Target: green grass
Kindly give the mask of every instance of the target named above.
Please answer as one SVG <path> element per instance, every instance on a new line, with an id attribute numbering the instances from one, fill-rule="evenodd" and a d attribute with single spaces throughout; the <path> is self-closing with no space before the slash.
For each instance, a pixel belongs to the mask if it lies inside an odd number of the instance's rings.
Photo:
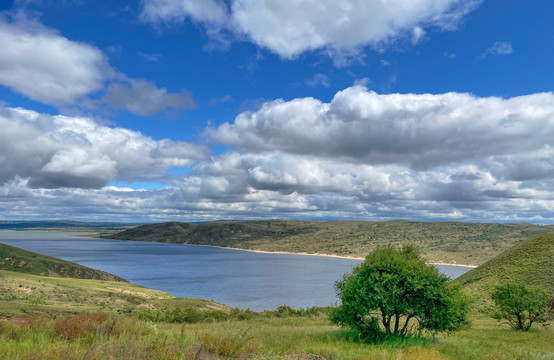
<path id="1" fill-rule="evenodd" d="M 199 224 L 172 222 L 139 226 L 116 234 L 106 235 L 100 237 L 124 240 L 165 242 L 198 245 L 207 245 L 271 251 L 282 251 L 300 253 L 317 253 L 347 256 L 364 257 L 377 247 L 392 244 L 398 246 L 409 244 L 416 245 L 429 262 L 440 262 L 479 265 L 483 263 L 529 237 L 554 230 L 554 226 L 542 226 L 523 223 L 513 224 L 464 223 L 460 222 L 421 222 L 402 220 L 379 222 L 357 221 L 334 221 L 326 222 L 310 221 L 268 220 L 262 221 L 228 222 L 215 222 Z"/>
<path id="2" fill-rule="evenodd" d="M 13 318 L 0 321 L 0 358 L 8 360 L 17 359 L 189 359 L 317 359 L 313 355 L 335 360 L 366 359 L 438 360 L 517 359 L 542 360 L 554 359 L 554 328 L 538 328 L 527 333 L 517 332 L 497 327 L 496 322 L 486 318 L 473 318 L 474 328 L 456 333 L 405 340 L 391 340 L 377 345 L 368 345 L 355 341 L 349 332 L 333 326 L 324 318 L 274 318 L 189 324 L 184 325 L 141 321 L 132 316 L 100 313 L 79 314 L 56 317 Z"/>
<path id="3" fill-rule="evenodd" d="M 0 244 L 0 270 L 6 270 L 18 272 L 45 276 L 64 277 L 105 280 L 118 281 L 127 281 L 112 274 L 53 257 L 48 256 L 24 250 L 4 244 Z"/>
<path id="4" fill-rule="evenodd" d="M 14 316 L 32 313 L 40 313 L 55 314 L 71 312 L 82 312 L 102 310 L 123 312 L 144 309 L 156 309 L 165 299 L 173 301 L 173 295 L 126 282 L 122 282 L 82 279 L 45 277 L 8 271 L 0 270 L 0 316 Z M 206 300 L 191 300 L 188 305 L 196 305 L 207 306 L 210 302 Z"/>
<path id="5" fill-rule="evenodd" d="M 490 294 L 493 288 L 498 284 L 506 282 L 512 282 L 540 286 L 547 290 L 554 298 L 554 233 L 546 233 L 534 237 L 524 241 L 511 248 L 480 266 L 466 273 L 455 280 L 456 283 L 460 283 L 471 292 L 478 294 Z"/>

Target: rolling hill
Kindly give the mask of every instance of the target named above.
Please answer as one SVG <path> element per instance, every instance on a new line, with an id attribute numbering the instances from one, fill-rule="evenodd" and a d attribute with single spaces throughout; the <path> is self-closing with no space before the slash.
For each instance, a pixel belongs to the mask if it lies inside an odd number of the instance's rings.
<path id="1" fill-rule="evenodd" d="M 390 244 L 397 245 L 412 244 L 420 249 L 429 262 L 438 262 L 480 265 L 525 239 L 541 233 L 554 231 L 554 226 L 541 226 L 524 223 L 506 224 L 450 222 L 423 222 L 400 220 L 380 222 L 358 221 L 332 221 L 328 222 L 279 220 L 261 220 L 259 221 L 192 223 L 171 222 L 143 225 L 114 234 L 99 236 L 112 239 L 217 246 L 250 250 L 281 251 L 299 253 L 316 253 L 345 256 L 364 257 L 376 247 Z"/>
<path id="2" fill-rule="evenodd" d="M 28 251 L 0 243 L 0 270 L 5 270 L 23 273 L 53 277 L 64 277 L 84 279 L 90 279 L 116 281 L 127 281 L 124 279 L 106 272 L 90 268 L 74 263 L 53 257 L 48 256 Z"/>
<path id="3" fill-rule="evenodd" d="M 533 237 L 518 244 L 480 266 L 462 275 L 454 281 L 463 285 L 471 291 L 481 293 L 490 293 L 496 284 L 508 281 L 530 285 L 542 286 L 554 296 L 554 233 L 547 233 Z"/>

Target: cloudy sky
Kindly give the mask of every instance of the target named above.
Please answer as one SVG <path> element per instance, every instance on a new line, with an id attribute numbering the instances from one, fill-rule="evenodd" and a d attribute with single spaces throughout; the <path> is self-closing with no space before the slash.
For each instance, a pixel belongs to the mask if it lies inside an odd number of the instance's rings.
<path id="1" fill-rule="evenodd" d="M 554 4 L 548 1 L 484 0 L 135 0 L 0 0 L 0 220 L 61 219 L 123 221 L 194 221 L 267 218 L 388 220 L 393 219 L 554 223 L 554 26 Z"/>

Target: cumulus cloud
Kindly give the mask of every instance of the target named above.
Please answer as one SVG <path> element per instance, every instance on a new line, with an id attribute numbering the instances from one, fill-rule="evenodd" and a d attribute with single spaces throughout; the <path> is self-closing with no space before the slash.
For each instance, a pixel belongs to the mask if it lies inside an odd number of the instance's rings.
<path id="1" fill-rule="evenodd" d="M 377 94 L 361 86 L 353 86 L 337 93 L 328 104 L 312 98 L 265 102 L 259 110 L 242 112 L 234 121 L 207 130 L 206 137 L 215 145 L 224 145 L 227 150 L 214 156 L 204 146 L 167 140 L 155 141 L 130 130 L 101 126 L 85 118 L 42 115 L 24 109 L 3 109 L 0 118 L 0 210 L 6 216 L 15 213 L 32 217 L 44 214 L 44 206 L 59 217 L 131 219 L 145 221 L 265 218 L 308 218 L 381 219 L 408 218 L 416 220 L 519 221 L 551 223 L 554 207 L 554 93 L 543 93 L 505 99 L 493 97 L 482 98 L 467 94 Z M 168 186 L 155 190 L 138 190 L 106 184 L 115 179 L 125 181 L 159 181 Z M 170 167 L 189 166 L 189 170 L 181 174 L 170 174 Z"/>
<path id="2" fill-rule="evenodd" d="M 34 100 L 63 108 L 72 105 L 97 108 L 98 102 L 97 98 L 103 94 L 102 101 L 116 108 L 122 108 L 135 114 L 145 116 L 168 110 L 192 109 L 196 106 L 191 94 L 184 90 L 178 93 L 168 93 L 166 89 L 146 80 L 130 78 L 110 66 L 106 57 L 97 47 L 67 39 L 53 29 L 46 27 L 35 20 L 27 18 L 22 12 L 17 14 L 0 14 L 0 43 L 2 47 L 0 54 L 0 84 L 9 88 Z M 156 54 L 141 54 L 147 61 L 158 61 L 160 56 Z"/>
<path id="3" fill-rule="evenodd" d="M 127 83 L 113 83 L 107 88 L 106 93 L 101 99 L 115 108 L 122 108 L 136 115 L 147 116 L 160 112 L 168 110 L 172 110 L 191 109 L 197 106 L 190 92 L 184 90 L 179 93 L 168 93 L 166 89 L 157 87 L 154 83 L 141 79 L 128 79 Z"/>
<path id="4" fill-rule="evenodd" d="M 156 23 L 182 21 L 188 18 L 206 25 L 207 29 L 219 33 L 219 29 L 225 29 L 240 36 L 245 36 L 260 47 L 266 48 L 284 58 L 293 58 L 306 51 L 324 49 L 342 65 L 346 56 L 357 56 L 359 47 L 369 45 L 377 46 L 399 37 L 408 36 L 414 41 L 419 42 L 425 33 L 422 27 L 429 26 L 437 26 L 443 29 L 454 29 L 464 15 L 478 7 L 482 1 L 478 0 L 463 1 L 455 0 L 429 0 L 415 1 L 397 0 L 384 2 L 376 0 L 366 1 L 347 0 L 293 1 L 284 1 L 232 0 L 229 8 L 223 0 L 198 1 L 184 0 L 144 0 L 142 15 L 144 20 Z"/>
<path id="5" fill-rule="evenodd" d="M 236 117 L 234 123 L 225 123 L 207 132 L 214 140 L 242 151 L 255 152 L 280 151 L 287 153 L 352 159 L 367 164 L 399 164 L 418 170 L 452 163 L 470 161 L 492 156 L 527 153 L 552 142 L 554 135 L 554 93 L 544 93 L 505 99 L 493 97 L 481 98 L 468 94 L 453 93 L 439 94 L 400 94 L 380 95 L 361 86 L 353 86 L 337 93 L 329 104 L 313 98 L 302 98 L 289 101 L 278 100 L 267 102 L 256 112 L 245 112 Z"/>
<path id="6" fill-rule="evenodd" d="M 0 43 L 2 47 L 0 54 L 0 84 L 5 86 L 32 99 L 51 104 L 61 104 L 72 103 L 77 99 L 102 88 L 105 80 L 110 71 L 106 58 L 99 49 L 84 43 L 72 41 L 62 36 L 55 31 L 42 25 L 34 20 L 26 18 L 22 15 L 15 16 L 11 19 L 4 15 L 0 15 Z"/>
<path id="7" fill-rule="evenodd" d="M 116 179 L 127 180 L 158 180 L 166 176 L 169 168 L 187 166 L 207 157 L 209 153 L 208 149 L 200 145 L 166 140 L 156 141 L 137 132 L 125 129 L 102 126 L 87 118 L 45 115 L 19 108 L 1 108 L 0 113 L 0 126 L 3 130 L 0 134 L 0 183 L 5 183 L 17 178 L 26 179 L 30 187 L 47 188 L 73 187 L 78 188 L 99 188 Z"/>

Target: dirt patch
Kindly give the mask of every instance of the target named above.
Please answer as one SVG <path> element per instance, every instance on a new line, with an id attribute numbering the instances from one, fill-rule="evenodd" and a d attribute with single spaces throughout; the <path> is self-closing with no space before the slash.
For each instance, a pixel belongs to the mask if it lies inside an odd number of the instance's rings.
<path id="1" fill-rule="evenodd" d="M 32 294 L 32 292 L 33 292 L 31 288 L 27 287 L 18 287 L 17 289 L 24 292 L 28 294 Z"/>
<path id="2" fill-rule="evenodd" d="M 326 360 L 323 356 L 312 354 L 306 354 L 301 353 L 299 354 L 292 354 L 287 357 L 288 360 Z"/>
<path id="3" fill-rule="evenodd" d="M 152 299 L 152 294 L 146 293 L 145 292 L 133 291 L 126 289 L 112 287 L 108 287 L 109 290 L 111 290 L 119 292 L 124 294 L 138 296 L 149 299 Z"/>

